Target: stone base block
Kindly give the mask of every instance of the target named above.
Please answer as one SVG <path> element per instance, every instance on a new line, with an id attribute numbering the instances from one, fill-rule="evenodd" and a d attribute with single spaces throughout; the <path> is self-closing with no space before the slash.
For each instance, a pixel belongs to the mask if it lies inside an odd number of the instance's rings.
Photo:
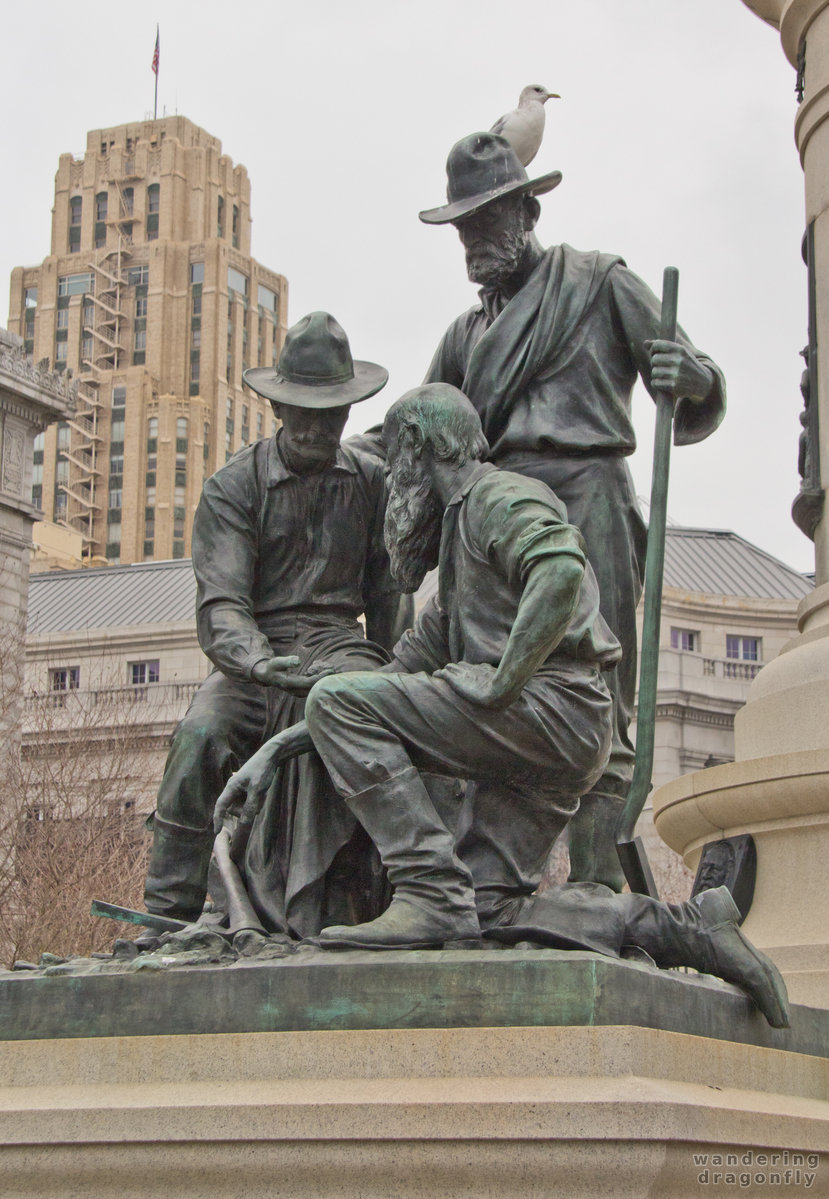
<path id="1" fill-rule="evenodd" d="M 663 1196 L 778 1192 L 778 1188 L 829 1196 L 829 1065 L 826 1058 L 646 1028 L 607 1026 L 364 1030 L 85 1038 L 0 1043 L 0 1174 L 6 1199 L 88 1197 L 210 1199 L 390 1199 L 510 1199 Z"/>

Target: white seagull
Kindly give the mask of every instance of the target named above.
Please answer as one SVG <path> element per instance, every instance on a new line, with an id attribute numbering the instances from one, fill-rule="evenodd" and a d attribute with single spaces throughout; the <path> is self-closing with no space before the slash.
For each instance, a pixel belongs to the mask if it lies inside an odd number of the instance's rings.
<path id="1" fill-rule="evenodd" d="M 522 164 L 526 167 L 536 156 L 543 137 L 545 122 L 545 114 L 544 103 L 551 98 L 561 98 L 558 94 L 549 92 L 543 86 L 535 84 L 526 86 L 521 91 L 517 108 L 501 117 L 491 128 L 490 132 L 503 136 L 511 145 Z"/>

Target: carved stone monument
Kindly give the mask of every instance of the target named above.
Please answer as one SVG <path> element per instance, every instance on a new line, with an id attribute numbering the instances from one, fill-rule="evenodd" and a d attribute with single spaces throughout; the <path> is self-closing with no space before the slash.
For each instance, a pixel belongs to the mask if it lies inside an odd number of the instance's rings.
<path id="1" fill-rule="evenodd" d="M 388 702 L 371 700 L 395 688 L 395 670 L 322 679 L 308 701 L 308 729 L 341 793 L 377 844 L 401 900 L 372 921 L 335 925 L 276 959 L 252 959 L 204 926 L 200 949 L 182 935 L 141 954 L 133 943 L 111 958 L 42 962 L 38 970 L 0 973 L 0 1161 L 5 1195 L 248 1196 L 499 1199 L 641 1195 L 697 1196 L 733 1162 L 733 1187 L 757 1194 L 776 1184 L 826 1190 L 829 1168 L 829 1012 L 794 1004 L 787 1022 L 757 987 L 745 991 L 712 975 L 713 960 L 673 957 L 663 965 L 695 964 L 699 975 L 657 968 L 642 937 L 619 937 L 618 954 L 573 936 L 539 937 L 545 893 L 534 891 L 538 853 L 520 826 L 494 844 L 487 828 L 502 816 L 501 792 L 452 838 L 423 778 L 418 784 L 422 828 L 413 845 L 405 819 L 409 793 L 387 798 L 387 782 L 411 773 L 475 771 L 456 749 L 471 742 L 481 694 L 491 700 L 477 730 L 504 747 L 497 763 L 511 787 L 523 785 L 524 816 L 547 827 L 548 812 L 534 802 L 540 766 L 533 745 L 601 732 L 586 699 L 604 710 L 604 735 L 562 799 L 570 809 L 603 769 L 611 739 L 611 702 L 595 666 L 610 662 L 617 644 L 598 616 L 598 595 L 559 560 L 584 556 L 579 535 L 552 518 L 544 484 L 500 473 L 464 445 L 454 460 L 426 404 L 420 424 L 390 438 L 400 407 L 387 418 L 392 511 L 397 477 L 409 466 L 420 498 L 434 496 L 443 611 L 434 610 L 393 652 L 415 653 L 410 702 L 402 685 L 400 737 L 389 737 Z M 442 752 L 430 767 L 427 740 L 418 767 L 402 763 L 400 745 L 418 746 L 412 727 L 437 709 L 422 700 L 423 682 L 442 678 L 445 708 L 437 715 Z M 626 912 L 642 933 L 644 908 L 664 908 L 665 922 L 689 919 L 691 903 L 672 908 L 579 880 L 609 911 Z M 506 486 L 512 519 L 524 515 L 531 485 L 544 518 L 507 540 L 505 518 L 485 537 L 490 508 Z M 550 619 L 550 586 L 560 586 L 561 629 L 548 644 L 522 623 L 528 595 Z M 476 659 L 457 648 L 481 614 L 487 631 L 499 611 L 503 644 Z M 480 848 L 480 874 L 493 888 L 490 930 L 472 871 L 455 861 L 465 836 Z M 743 943 L 727 892 L 704 932 Z M 530 587 L 538 546 L 557 563 L 546 590 Z M 776 885 L 774 864 L 760 838 L 757 904 L 765 905 L 764 878 Z M 553 718 L 570 691 L 582 701 L 582 718 Z M 355 721 L 371 745 L 361 750 L 354 735 L 339 743 L 340 728 Z M 499 919 L 503 899 L 527 913 L 524 921 Z M 482 574 L 499 556 L 523 566 Z M 518 935 L 478 940 L 475 929 L 502 933 L 508 926 Z M 807 923 L 801 889 L 791 927 Z M 450 691 L 469 701 L 463 727 Z M 454 884 L 456 901 L 447 919 L 445 885 Z M 829 586 L 823 586 L 823 621 L 829 632 Z M 573 661 L 556 660 L 569 634 Z M 444 635 L 450 648 L 425 666 Z M 522 696 L 523 725 L 508 714 Z M 508 187 L 531 191 L 515 170 Z M 680 384 L 677 395 L 706 397 Z M 829 564 L 829 531 L 820 569 Z M 480 510 L 467 502 L 477 486 Z M 458 508 L 445 526 L 444 508 Z"/>

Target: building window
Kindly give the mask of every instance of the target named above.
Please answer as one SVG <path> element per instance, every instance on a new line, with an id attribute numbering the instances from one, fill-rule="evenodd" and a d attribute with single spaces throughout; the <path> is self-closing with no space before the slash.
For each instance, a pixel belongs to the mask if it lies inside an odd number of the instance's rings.
<path id="1" fill-rule="evenodd" d="M 146 349 L 147 339 L 145 328 L 136 328 L 134 336 L 134 346 L 136 351 L 141 351 Z"/>
<path id="2" fill-rule="evenodd" d="M 145 506 L 150 509 L 155 508 L 156 498 L 156 489 L 155 485 L 145 487 L 146 489 Z"/>
<path id="3" fill-rule="evenodd" d="M 156 454 L 157 450 L 158 426 L 158 417 L 152 417 L 148 419 L 147 430 L 147 448 L 148 454 Z"/>
<path id="4" fill-rule="evenodd" d="M 80 667 L 75 665 L 70 667 L 60 667 L 49 670 L 49 682 L 50 690 L 54 692 L 64 692 L 78 689 L 80 682 Z"/>
<path id="5" fill-rule="evenodd" d="M 200 348 L 201 340 L 201 331 L 199 327 L 192 330 L 191 348 L 195 350 Z"/>
<path id="6" fill-rule="evenodd" d="M 149 660 L 128 663 L 128 682 L 135 687 L 159 682 L 160 676 L 159 660 Z"/>
<path id="7" fill-rule="evenodd" d="M 760 638 L 728 634 L 726 638 L 726 658 L 731 659 L 737 659 L 746 661 L 757 662 L 761 661 L 762 640 Z"/>
<path id="8" fill-rule="evenodd" d="M 24 309 L 34 309 L 37 305 L 38 291 L 38 287 L 33 287 L 24 289 Z"/>
<path id="9" fill-rule="evenodd" d="M 122 386 L 120 387 L 113 387 L 112 394 L 112 408 L 124 408 L 126 401 L 126 388 Z"/>
<path id="10" fill-rule="evenodd" d="M 86 364 L 91 364 L 94 351 L 93 338 L 88 336 L 82 337 L 81 350 L 81 357 L 85 365 Z"/>
<path id="11" fill-rule="evenodd" d="M 128 271 L 128 286 L 146 286 L 148 283 L 149 269 L 147 264 L 139 266 L 131 267 Z"/>
<path id="12" fill-rule="evenodd" d="M 217 215 L 217 238 L 223 238 L 224 234 L 224 200 L 222 196 L 218 196 Z"/>
<path id="13" fill-rule="evenodd" d="M 192 313 L 193 317 L 199 317 L 202 311 L 202 301 L 201 286 L 197 285 L 193 290 L 192 307 Z"/>
<path id="14" fill-rule="evenodd" d="M 160 202 L 160 184 L 150 184 L 147 189 L 147 206 L 146 233 L 147 241 L 158 239 Z"/>
<path id="15" fill-rule="evenodd" d="M 147 317 L 148 301 L 146 296 L 137 296 L 135 304 L 135 317 L 139 319 Z"/>
<path id="16" fill-rule="evenodd" d="M 92 279 L 91 273 L 87 272 L 60 277 L 58 280 L 58 296 L 61 297 L 93 292 Z"/>
<path id="17" fill-rule="evenodd" d="M 111 510 L 120 510 L 122 506 L 123 491 L 121 486 L 112 486 L 114 480 L 110 479 L 110 484 L 108 500 L 108 508 Z"/>
<path id="18" fill-rule="evenodd" d="M 55 348 L 55 359 L 56 365 L 60 364 L 61 368 L 64 366 L 67 360 L 67 356 L 68 346 L 66 341 L 56 343 Z"/>
<path id="19" fill-rule="evenodd" d="M 176 450 L 177 454 L 186 454 L 188 441 L 188 419 L 185 417 L 178 417 L 176 424 Z"/>
<path id="20" fill-rule="evenodd" d="M 106 244 L 106 226 L 108 199 L 106 191 L 96 194 L 95 201 L 95 217 L 94 240 L 96 248 L 103 248 Z"/>
<path id="21" fill-rule="evenodd" d="M 68 308 L 62 308 L 57 310 L 56 317 L 56 329 L 67 329 L 69 322 L 69 313 Z"/>
<path id="22" fill-rule="evenodd" d="M 70 254 L 80 251 L 82 212 L 82 197 L 78 196 L 72 196 L 69 201 L 69 229 L 68 246 Z"/>
<path id="23" fill-rule="evenodd" d="M 263 435 L 263 416 L 261 412 L 257 414 L 256 420 L 257 440 L 262 439 Z"/>
<path id="24" fill-rule="evenodd" d="M 239 211 L 238 206 L 234 204 L 232 210 L 232 243 L 233 247 L 238 248 L 239 244 Z"/>
<path id="25" fill-rule="evenodd" d="M 246 298 L 248 294 L 248 279 L 244 274 L 232 266 L 228 266 L 228 288 L 229 292 L 235 292 Z"/>
<path id="26" fill-rule="evenodd" d="M 123 444 L 125 436 L 125 419 L 123 411 L 114 411 L 112 416 L 110 437 L 112 443 L 118 443 Z"/>
<path id="27" fill-rule="evenodd" d="M 699 652 L 699 632 L 686 629 L 671 627 L 671 648 L 685 652 Z"/>
<path id="28" fill-rule="evenodd" d="M 204 262 L 190 264 L 190 280 L 191 284 L 202 284 L 204 280 Z"/>
<path id="29" fill-rule="evenodd" d="M 123 189 L 121 194 L 122 198 L 124 215 L 129 216 L 133 216 L 134 206 L 134 190 L 131 186 Z"/>

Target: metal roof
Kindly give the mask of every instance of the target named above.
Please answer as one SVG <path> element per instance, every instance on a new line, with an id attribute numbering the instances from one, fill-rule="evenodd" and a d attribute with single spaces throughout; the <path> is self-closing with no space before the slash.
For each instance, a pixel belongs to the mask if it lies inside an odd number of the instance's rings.
<path id="1" fill-rule="evenodd" d="M 190 559 L 66 571 L 45 571 L 30 576 L 27 631 L 30 636 L 76 630 L 195 621 L 196 586 Z M 669 527 L 666 532 L 664 585 L 693 592 L 722 595 L 799 599 L 813 589 L 813 581 L 734 533 L 720 530 Z M 418 608 L 437 588 L 436 572 L 430 572 L 418 594 Z"/>
<path id="2" fill-rule="evenodd" d="M 733 532 L 721 530 L 669 527 L 666 531 L 664 585 L 671 587 L 705 594 L 794 599 L 798 600 L 814 588 L 812 579 L 786 565 Z"/>
<path id="3" fill-rule="evenodd" d="M 161 624 L 195 621 L 196 584 L 190 559 L 66 571 L 46 571 L 30 575 L 27 626 L 27 633 L 31 636 L 57 632 L 123 626 Z"/>

